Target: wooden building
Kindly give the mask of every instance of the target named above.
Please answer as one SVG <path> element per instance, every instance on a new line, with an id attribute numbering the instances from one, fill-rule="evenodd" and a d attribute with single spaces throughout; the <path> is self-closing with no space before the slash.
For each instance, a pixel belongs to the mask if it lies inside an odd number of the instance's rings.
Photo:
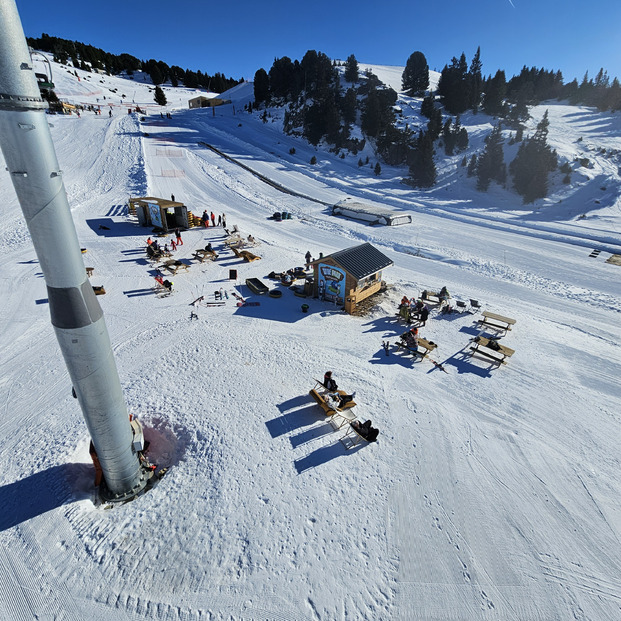
<path id="1" fill-rule="evenodd" d="M 190 99 L 188 103 L 190 109 L 198 108 L 213 107 L 223 105 L 231 102 L 232 101 L 216 97 L 207 97 L 202 95 L 194 98 Z"/>
<path id="2" fill-rule="evenodd" d="M 379 291 L 382 287 L 382 271 L 395 263 L 369 243 L 365 243 L 348 249 L 342 250 L 312 262 L 314 273 L 314 296 L 343 306 L 346 311 L 351 314 L 355 312 L 357 304 Z"/>
<path id="3" fill-rule="evenodd" d="M 139 222 L 143 226 L 150 226 L 163 231 L 168 232 L 177 228 L 190 228 L 189 216 L 187 208 L 183 203 L 154 197 L 144 197 L 140 198 L 129 198 L 129 209 L 136 212 Z"/>

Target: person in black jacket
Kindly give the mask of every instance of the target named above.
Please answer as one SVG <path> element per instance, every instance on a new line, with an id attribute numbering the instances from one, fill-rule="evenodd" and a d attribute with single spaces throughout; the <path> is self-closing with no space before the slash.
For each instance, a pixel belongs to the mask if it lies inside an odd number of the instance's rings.
<path id="1" fill-rule="evenodd" d="M 324 375 L 324 379 L 323 384 L 325 388 L 326 388 L 328 392 L 335 392 L 338 388 L 336 381 L 332 377 L 332 371 L 327 371 Z"/>

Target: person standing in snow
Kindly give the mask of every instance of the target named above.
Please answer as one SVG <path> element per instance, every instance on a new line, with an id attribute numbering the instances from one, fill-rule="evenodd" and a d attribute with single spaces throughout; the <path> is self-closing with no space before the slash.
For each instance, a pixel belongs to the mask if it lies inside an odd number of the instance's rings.
<path id="1" fill-rule="evenodd" d="M 217 226 L 221 226 L 222 222 L 222 215 L 218 215 L 218 219 Z"/>
<path id="2" fill-rule="evenodd" d="M 173 240 L 171 240 L 171 247 L 172 251 L 176 251 L 176 242 Z"/>
<path id="3" fill-rule="evenodd" d="M 222 215 L 222 224 L 223 228 L 226 228 L 226 218 L 224 212 Z"/>
<path id="4" fill-rule="evenodd" d="M 211 218 L 212 226 L 216 227 L 215 226 L 215 215 L 212 211 L 211 214 Z"/>
<path id="5" fill-rule="evenodd" d="M 171 201 L 174 202 L 175 202 L 175 198 L 174 194 L 171 194 Z"/>
<path id="6" fill-rule="evenodd" d="M 426 320 L 428 319 L 429 315 L 429 309 L 427 305 L 423 305 L 423 307 L 420 311 L 418 315 L 419 321 L 420 321 L 422 326 L 425 326 Z"/>
<path id="7" fill-rule="evenodd" d="M 177 246 L 183 245 L 183 240 L 182 240 L 180 231 L 177 227 L 177 229 L 175 229 L 176 242 Z"/>
<path id="8" fill-rule="evenodd" d="M 203 215 L 202 213 L 201 220 L 202 222 L 204 227 L 206 228 L 208 227 L 209 217 L 207 211 L 208 210 L 204 210 Z"/>
<path id="9" fill-rule="evenodd" d="M 307 251 L 306 256 L 305 254 L 306 266 L 308 268 L 311 262 L 312 258 L 310 251 Z"/>

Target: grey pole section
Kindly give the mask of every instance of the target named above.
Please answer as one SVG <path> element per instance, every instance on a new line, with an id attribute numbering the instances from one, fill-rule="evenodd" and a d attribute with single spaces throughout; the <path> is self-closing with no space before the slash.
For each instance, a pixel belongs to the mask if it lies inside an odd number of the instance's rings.
<path id="1" fill-rule="evenodd" d="M 52 141 L 45 112 L 47 104 L 41 99 L 20 20 L 14 0 L 0 0 L 0 139 L 0 143 L 46 282 L 52 323 L 74 388 L 101 464 L 107 489 L 104 494 L 108 500 L 118 501 L 133 497 L 147 485 L 148 478 L 133 447 L 133 435 L 102 311 L 87 277 L 77 236 Z"/>

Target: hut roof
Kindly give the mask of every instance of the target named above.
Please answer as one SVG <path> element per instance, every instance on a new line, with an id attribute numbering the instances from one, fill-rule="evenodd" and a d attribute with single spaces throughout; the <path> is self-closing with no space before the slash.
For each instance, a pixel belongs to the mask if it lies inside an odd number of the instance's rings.
<path id="1" fill-rule="evenodd" d="M 369 243 L 365 243 L 360 245 L 331 254 L 329 257 L 337 263 L 355 278 L 359 280 L 376 273 L 394 264 L 388 257 L 374 247 Z"/>
<path id="2" fill-rule="evenodd" d="M 184 203 L 169 200 L 155 197 L 140 197 L 138 198 L 130 198 L 130 203 L 140 204 L 144 204 L 153 203 L 157 204 L 161 207 L 168 209 L 169 208 L 180 207 L 184 206 Z"/>

